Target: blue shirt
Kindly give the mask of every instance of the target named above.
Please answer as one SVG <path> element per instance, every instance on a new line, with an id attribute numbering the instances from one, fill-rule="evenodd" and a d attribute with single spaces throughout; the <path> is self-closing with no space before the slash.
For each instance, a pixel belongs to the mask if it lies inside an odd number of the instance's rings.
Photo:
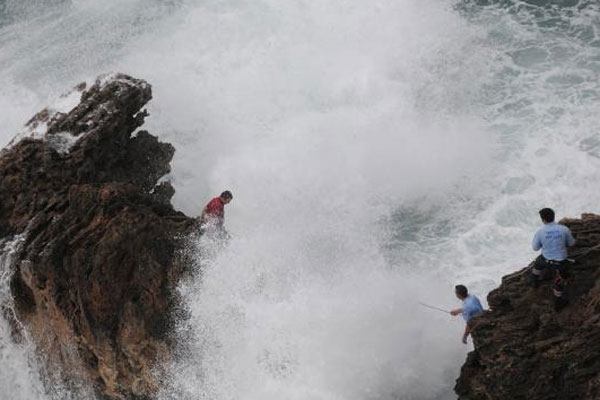
<path id="1" fill-rule="evenodd" d="M 567 259 L 567 246 L 571 246 L 575 243 L 573 237 L 570 231 L 566 226 L 551 222 L 552 223 L 547 223 L 535 233 L 532 243 L 532 247 L 534 251 L 542 250 L 542 255 L 545 259 L 550 260 L 561 261 Z"/>
<path id="2" fill-rule="evenodd" d="M 476 296 L 472 295 L 468 295 L 463 301 L 462 312 L 463 319 L 468 323 L 471 318 L 482 313 L 483 312 L 483 308 L 479 300 Z"/>

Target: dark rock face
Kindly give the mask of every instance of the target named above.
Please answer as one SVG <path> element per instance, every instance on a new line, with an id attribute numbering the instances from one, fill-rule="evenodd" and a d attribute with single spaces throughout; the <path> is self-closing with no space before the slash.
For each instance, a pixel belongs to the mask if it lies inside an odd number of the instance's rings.
<path id="1" fill-rule="evenodd" d="M 176 285 L 189 264 L 180 253 L 185 236 L 194 222 L 171 207 L 170 198 L 174 192 L 168 183 L 156 184 L 159 178 L 170 171 L 169 164 L 175 149 L 144 131 L 131 135 L 142 124 L 147 113 L 142 108 L 151 98 L 151 88 L 146 82 L 119 74 L 103 78 L 87 89 L 82 84 L 76 89 L 81 92 L 80 104 L 67 113 L 44 110 L 28 122 L 28 134 L 4 150 L 0 158 L 0 238 L 7 240 L 21 236 L 12 263 L 11 291 L 14 299 L 15 326 L 23 325 L 50 366 L 59 366 L 65 379 L 82 379 L 92 383 L 103 398 L 151 398 L 156 392 L 160 378 L 154 367 L 171 354 L 170 333 L 177 308 Z"/>
<path id="2" fill-rule="evenodd" d="M 577 261 L 570 267 L 572 274 L 567 291 L 570 302 L 568 306 L 557 314 L 554 310 L 551 283 L 542 284 L 538 289 L 530 288 L 527 283 L 528 268 L 504 277 L 500 286 L 488 295 L 488 302 L 491 310 L 477 319 L 477 325 L 472 334 L 476 351 L 469 353 L 455 388 L 460 400 L 492 399 L 497 400 L 534 399 L 538 400 L 547 399 L 565 400 L 600 399 L 600 215 L 584 214 L 581 219 L 569 219 L 561 221 L 572 230 L 577 243 L 569 255 Z"/>

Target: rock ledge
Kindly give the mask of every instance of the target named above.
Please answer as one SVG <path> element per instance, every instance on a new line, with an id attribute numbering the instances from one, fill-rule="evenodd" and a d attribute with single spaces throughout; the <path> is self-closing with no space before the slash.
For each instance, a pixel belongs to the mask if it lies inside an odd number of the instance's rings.
<path id="1" fill-rule="evenodd" d="M 167 182 L 158 184 L 159 179 L 170 171 L 169 163 L 175 148 L 144 131 L 135 132 L 143 123 L 147 113 L 143 108 L 152 97 L 150 84 L 119 73 L 99 78 L 93 85 L 81 84 L 70 94 L 61 100 L 61 107 L 43 110 L 28 122 L 25 131 L 14 139 L 0 156 L 0 235 L 5 253 L 3 269 L 12 271 L 11 283 L 12 303 L 3 305 L 4 316 L 12 322 L 15 338 L 27 333 L 51 370 L 58 370 L 61 378 L 68 382 L 93 382 L 94 390 L 105 399 L 151 399 L 159 387 L 160 372 L 155 368 L 159 361 L 168 360 L 172 352 L 173 318 L 178 309 L 177 284 L 188 265 L 181 252 L 185 235 L 193 224 L 192 220 L 171 207 L 170 199 L 174 191 Z"/>
<path id="2" fill-rule="evenodd" d="M 538 289 L 530 288 L 527 283 L 528 268 L 504 277 L 500 286 L 488 295 L 490 310 L 477 319 L 477 325 L 472 334 L 476 350 L 469 354 L 454 389 L 461 400 L 515 400 L 522 399 L 551 400 L 579 400 L 600 398 L 600 215 L 584 214 L 581 219 L 567 219 L 560 221 L 571 228 L 577 243 L 570 253 L 570 257 L 576 260 L 571 269 L 573 275 L 568 286 L 569 305 L 559 313 L 554 312 L 551 283 L 542 284 Z"/>

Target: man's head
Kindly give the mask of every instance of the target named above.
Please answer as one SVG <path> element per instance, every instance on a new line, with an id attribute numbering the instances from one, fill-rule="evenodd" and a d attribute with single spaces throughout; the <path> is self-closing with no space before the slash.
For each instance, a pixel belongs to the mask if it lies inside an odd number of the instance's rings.
<path id="1" fill-rule="evenodd" d="M 229 190 L 225 190 L 227 191 L 222 192 L 220 196 L 220 197 L 224 204 L 228 204 L 232 199 L 233 198 L 232 194 Z"/>
<path id="2" fill-rule="evenodd" d="M 458 298 L 462 300 L 466 298 L 468 295 L 468 291 L 465 285 L 456 285 L 455 288 L 455 293 Z"/>
<path id="3" fill-rule="evenodd" d="M 541 218 L 541 219 L 544 223 L 548 223 L 553 222 L 555 218 L 555 214 L 553 210 L 549 208 L 544 208 L 539 211 L 539 214 Z"/>

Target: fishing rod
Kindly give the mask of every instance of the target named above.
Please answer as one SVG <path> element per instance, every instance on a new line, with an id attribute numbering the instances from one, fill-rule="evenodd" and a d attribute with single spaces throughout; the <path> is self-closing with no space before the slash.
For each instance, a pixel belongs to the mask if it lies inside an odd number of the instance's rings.
<path id="1" fill-rule="evenodd" d="M 442 312 L 449 314 L 451 312 L 447 310 L 446 310 L 433 306 L 420 302 L 418 302 L 418 304 L 424 307 L 428 308 Z"/>

